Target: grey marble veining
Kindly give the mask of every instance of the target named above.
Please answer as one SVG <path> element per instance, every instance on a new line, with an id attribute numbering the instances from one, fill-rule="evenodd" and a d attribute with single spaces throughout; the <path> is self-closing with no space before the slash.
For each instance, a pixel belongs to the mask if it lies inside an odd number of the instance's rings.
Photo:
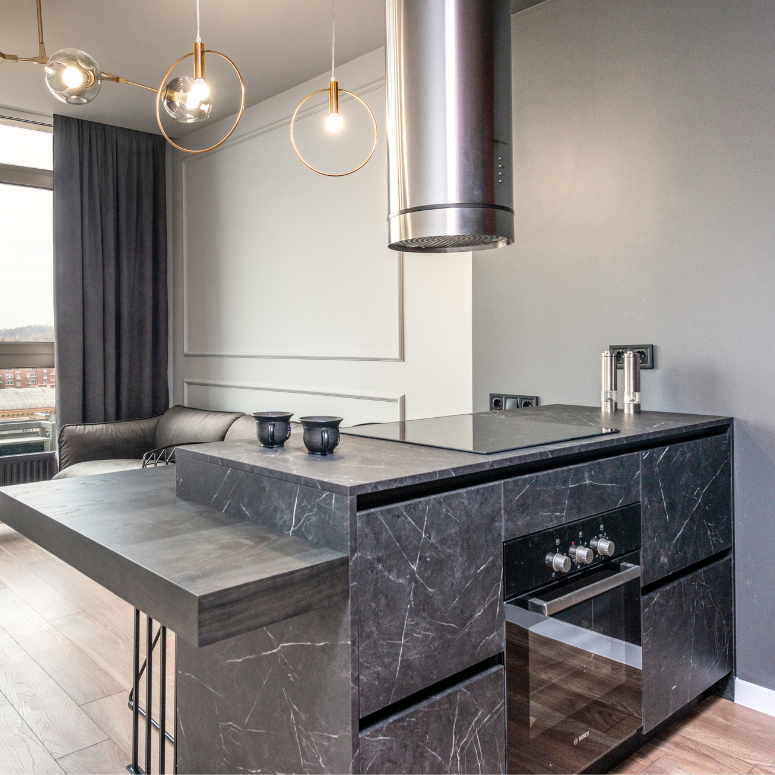
<path id="1" fill-rule="evenodd" d="M 504 540 L 508 540 L 640 501 L 640 454 L 633 453 L 511 479 L 504 481 Z"/>
<path id="2" fill-rule="evenodd" d="M 726 434 L 646 451 L 642 455 L 642 585 L 646 585 L 732 546 L 732 476 L 731 437 Z"/>
<path id="3" fill-rule="evenodd" d="M 343 435 L 340 445 L 332 455 L 325 457 L 308 455 L 303 445 L 300 433 L 294 432 L 285 447 L 271 450 L 263 448 L 256 442 L 234 443 L 221 442 L 180 448 L 177 453 L 178 466 L 187 457 L 194 457 L 214 463 L 344 495 L 358 495 L 512 467 L 542 464 L 552 465 L 577 462 L 580 455 L 624 453 L 635 444 L 677 441 L 689 434 L 727 427 L 731 422 L 730 418 L 655 412 L 645 412 L 639 415 L 603 415 L 598 408 L 561 405 L 549 405 L 513 411 L 530 412 L 531 419 L 552 423 L 566 422 L 584 425 L 599 425 L 603 419 L 621 429 L 622 433 L 489 455 L 480 455 Z"/>
<path id="4" fill-rule="evenodd" d="M 214 464 L 201 458 L 182 456 L 177 462 L 177 493 L 179 497 L 278 531 L 344 553 L 349 553 L 350 514 L 347 497 L 331 492 L 261 475 L 242 469 Z"/>
<path id="5" fill-rule="evenodd" d="M 358 520 L 359 667 L 360 713 L 362 717 L 504 650 L 504 625 L 503 621 L 501 485 L 497 483 L 360 513 Z"/>
<path id="6" fill-rule="evenodd" d="M 495 667 L 361 733 L 362 773 L 505 773 L 505 706 L 504 671 L 502 667 Z"/>
<path id="7" fill-rule="evenodd" d="M 345 603 L 303 615 L 199 650 L 178 640 L 176 656 L 178 771 L 197 773 L 281 772 L 294 773 L 349 773 L 353 749 L 350 692 L 350 665 L 351 657 L 349 605 Z"/>
<path id="8" fill-rule="evenodd" d="M 644 731 L 649 731 L 730 672 L 733 667 L 732 559 L 728 557 L 667 585 L 642 598 L 642 644 Z"/>

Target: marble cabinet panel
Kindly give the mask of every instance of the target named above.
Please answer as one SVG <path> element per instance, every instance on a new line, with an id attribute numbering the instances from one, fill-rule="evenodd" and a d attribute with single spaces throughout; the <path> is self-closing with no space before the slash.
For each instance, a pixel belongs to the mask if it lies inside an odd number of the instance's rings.
<path id="1" fill-rule="evenodd" d="M 503 773 L 505 769 L 505 704 L 504 669 L 498 665 L 362 732 L 360 737 L 362 773 Z"/>
<path id="2" fill-rule="evenodd" d="M 642 598 L 643 731 L 649 731 L 733 670 L 733 646 L 732 559 L 728 557 L 664 586 Z"/>
<path id="3" fill-rule="evenodd" d="M 176 645 L 177 741 L 178 772 L 190 773 L 286 772 L 295 773 L 351 772 L 354 745 L 350 693 L 351 656 L 349 604 L 343 603 L 299 616 L 211 646 L 196 648 L 179 638 Z"/>
<path id="4" fill-rule="evenodd" d="M 640 457 L 637 452 L 605 459 L 511 479 L 504 482 L 504 539 L 508 540 L 640 501 Z"/>
<path id="5" fill-rule="evenodd" d="M 218 465 L 191 455 L 180 455 L 176 467 L 176 484 L 178 497 L 306 540 L 311 543 L 345 553 L 349 553 L 349 497 L 225 465 Z"/>
<path id="6" fill-rule="evenodd" d="M 730 434 L 726 434 L 642 452 L 642 582 L 644 586 L 731 547 L 732 541 L 732 475 Z"/>
<path id="7" fill-rule="evenodd" d="M 501 483 L 459 491 L 364 512 L 358 516 L 359 681 L 361 718 L 504 650 L 504 623 L 502 594 L 502 552 Z"/>

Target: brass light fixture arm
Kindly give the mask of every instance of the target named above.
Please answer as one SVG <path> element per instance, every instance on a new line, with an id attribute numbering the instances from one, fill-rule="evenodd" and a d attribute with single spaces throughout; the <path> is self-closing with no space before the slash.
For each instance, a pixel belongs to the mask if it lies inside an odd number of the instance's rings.
<path id="1" fill-rule="evenodd" d="M 165 131 L 161 121 L 160 110 L 160 103 L 164 96 L 166 80 L 177 65 L 184 60 L 195 55 L 198 51 L 193 51 L 179 58 L 166 72 L 157 91 L 156 102 L 156 114 L 158 126 L 166 139 L 176 149 L 187 153 L 198 154 L 210 151 L 224 143 L 232 134 L 236 128 L 243 114 L 245 105 L 245 85 L 239 70 L 231 59 L 225 55 L 215 50 L 201 50 L 202 58 L 207 52 L 221 57 L 232 66 L 239 80 L 241 89 L 241 99 L 239 111 L 235 121 L 229 132 L 217 143 L 207 148 L 198 150 L 187 149 L 175 143 Z"/>
<path id="2" fill-rule="evenodd" d="M 16 55 L 6 54 L 0 51 L 0 61 L 11 62 L 30 62 L 44 65 L 48 63 L 49 58 L 46 52 L 44 40 L 41 0 L 36 0 L 37 23 L 39 43 L 39 52 L 37 57 L 21 57 Z M 122 84 L 127 84 L 154 92 L 158 91 L 155 88 L 147 86 L 107 72 L 102 72 L 102 79 Z"/>
<path id="3" fill-rule="evenodd" d="M 102 79 L 120 84 L 126 84 L 154 92 L 158 91 L 156 89 L 130 80 L 124 77 L 105 72 L 102 72 Z"/>
<path id="4" fill-rule="evenodd" d="M 31 60 L 35 63 L 45 65 L 48 61 L 48 57 L 46 53 L 44 41 L 41 4 L 41 0 L 36 0 L 39 43 L 39 55 Z"/>
<path id="5" fill-rule="evenodd" d="M 16 55 L 0 52 L 0 62 L 30 62 L 38 64 L 45 64 L 49 61 L 45 49 L 43 34 L 42 14 L 41 5 L 41 0 L 36 0 L 38 33 L 39 41 L 39 52 L 37 57 L 21 57 Z"/>

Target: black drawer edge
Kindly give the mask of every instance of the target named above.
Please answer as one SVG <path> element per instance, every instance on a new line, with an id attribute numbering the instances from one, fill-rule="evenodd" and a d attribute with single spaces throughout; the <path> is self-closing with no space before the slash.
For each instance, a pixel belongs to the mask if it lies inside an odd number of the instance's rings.
<path id="1" fill-rule="evenodd" d="M 728 548 L 711 556 L 679 570 L 657 580 L 641 588 L 641 596 L 645 596 L 665 586 L 681 579 L 720 561 L 721 561 L 732 555 L 732 549 Z"/>
<path id="2" fill-rule="evenodd" d="M 504 665 L 504 654 L 501 652 L 447 678 L 433 684 L 360 719 L 359 728 L 360 734 L 376 726 L 414 706 L 459 684 L 476 677 L 495 667 Z"/>
<path id="3" fill-rule="evenodd" d="M 730 431 L 731 423 L 691 432 L 681 432 L 657 439 L 617 445 L 610 448 L 575 453 L 529 463 L 525 463 L 468 474 L 435 480 L 419 484 L 405 486 L 383 491 L 361 494 L 356 496 L 356 510 L 359 512 L 406 501 L 414 500 L 465 488 L 492 483 L 512 478 L 624 455 L 725 434 Z"/>

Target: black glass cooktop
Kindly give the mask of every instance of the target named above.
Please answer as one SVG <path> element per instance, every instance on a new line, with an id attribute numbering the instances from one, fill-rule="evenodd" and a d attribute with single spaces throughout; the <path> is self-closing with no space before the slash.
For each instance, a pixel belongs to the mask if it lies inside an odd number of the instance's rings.
<path id="1" fill-rule="evenodd" d="M 531 409 L 517 409 L 505 411 L 488 412 L 367 425 L 340 429 L 344 434 L 482 454 L 490 454 L 549 444 L 589 438 L 611 433 L 618 433 L 620 429 L 601 425 L 580 425 L 547 421 L 539 415 L 531 415 Z"/>

